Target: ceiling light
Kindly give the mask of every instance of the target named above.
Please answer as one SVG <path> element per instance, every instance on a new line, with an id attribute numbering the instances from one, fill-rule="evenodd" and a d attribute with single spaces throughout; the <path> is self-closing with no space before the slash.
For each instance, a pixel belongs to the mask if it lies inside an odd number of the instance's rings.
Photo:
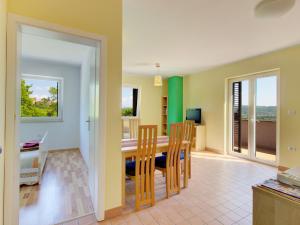
<path id="1" fill-rule="evenodd" d="M 160 64 L 158 63 L 156 63 L 155 66 L 157 69 L 157 75 L 155 75 L 154 80 L 154 86 L 162 86 L 163 85 L 162 81 L 162 77 L 163 76 L 159 75 Z"/>
<path id="2" fill-rule="evenodd" d="M 255 8 L 255 15 L 258 17 L 279 17 L 285 14 L 292 9 L 295 4 L 295 0 L 263 0 L 257 4 Z"/>

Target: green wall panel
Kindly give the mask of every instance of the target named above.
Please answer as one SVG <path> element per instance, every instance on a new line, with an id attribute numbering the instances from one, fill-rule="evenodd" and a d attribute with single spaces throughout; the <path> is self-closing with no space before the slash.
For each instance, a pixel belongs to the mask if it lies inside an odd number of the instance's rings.
<path id="1" fill-rule="evenodd" d="M 168 132 L 169 134 L 170 124 L 180 122 L 184 121 L 183 120 L 183 78 L 178 76 L 173 76 L 175 77 L 170 77 L 168 80 Z"/>

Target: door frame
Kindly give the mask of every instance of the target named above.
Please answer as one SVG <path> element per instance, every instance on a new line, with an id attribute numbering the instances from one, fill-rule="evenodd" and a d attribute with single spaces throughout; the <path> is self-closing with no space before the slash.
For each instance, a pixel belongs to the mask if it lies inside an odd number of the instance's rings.
<path id="1" fill-rule="evenodd" d="M 95 43 L 97 60 L 96 71 L 96 85 L 97 89 L 96 100 L 98 103 L 95 112 L 98 115 L 96 125 L 95 136 L 100 137 L 95 139 L 95 159 L 95 166 L 96 170 L 95 177 L 95 203 L 94 208 L 97 220 L 104 220 L 105 204 L 105 171 L 106 127 L 106 116 L 107 94 L 107 42 L 106 37 L 63 26 L 9 13 L 8 15 L 7 34 L 7 70 L 6 93 L 6 113 L 5 150 L 7 148 L 5 162 L 5 180 L 4 201 L 5 205 L 4 214 L 4 224 L 9 225 L 19 225 L 19 219 L 19 204 L 19 148 L 18 144 L 19 133 L 18 129 L 19 117 L 19 109 L 17 97 L 20 97 L 20 88 L 18 85 L 20 82 L 20 49 L 19 49 L 21 29 L 24 26 L 28 26 L 56 32 L 59 38 L 69 38 L 74 42 L 88 45 L 88 43 Z"/>
<path id="2" fill-rule="evenodd" d="M 280 149 L 279 151 L 280 145 L 280 71 L 279 67 L 274 69 L 266 70 L 253 73 L 245 74 L 237 76 L 231 76 L 225 79 L 225 111 L 224 115 L 225 139 L 224 146 L 226 154 L 239 157 L 258 162 L 274 166 L 278 166 L 280 157 Z M 277 76 L 277 102 L 276 135 L 276 161 L 271 161 L 263 160 L 255 157 L 255 153 L 253 150 L 256 146 L 251 146 L 251 142 L 249 148 L 248 155 L 244 155 L 239 153 L 232 152 L 232 116 L 231 118 L 232 112 L 232 99 L 230 85 L 234 79 L 234 81 L 244 80 L 248 78 L 254 78 L 267 77 L 270 76 Z M 248 132 L 254 144 L 255 139 L 254 135 L 255 131 L 251 129 L 251 126 L 248 127 Z M 249 99 L 249 106 L 250 104 L 254 105 L 256 101 Z M 255 95 L 255 86 L 253 91 L 249 90 L 251 95 Z"/>

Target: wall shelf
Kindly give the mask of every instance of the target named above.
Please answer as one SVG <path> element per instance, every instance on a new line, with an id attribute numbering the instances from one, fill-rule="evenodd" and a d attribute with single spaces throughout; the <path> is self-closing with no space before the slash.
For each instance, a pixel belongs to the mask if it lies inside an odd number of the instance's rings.
<path id="1" fill-rule="evenodd" d="M 162 99 L 162 106 L 161 123 L 161 135 L 165 136 L 166 134 L 167 136 L 167 129 L 168 113 L 168 98 L 167 96 L 163 96 Z"/>

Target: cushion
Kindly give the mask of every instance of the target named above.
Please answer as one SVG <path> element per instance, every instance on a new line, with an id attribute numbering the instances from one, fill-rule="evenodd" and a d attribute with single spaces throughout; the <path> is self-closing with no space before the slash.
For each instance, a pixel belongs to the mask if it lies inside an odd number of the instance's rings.
<path id="1" fill-rule="evenodd" d="M 126 175 L 131 176 L 135 176 L 135 168 L 136 162 L 134 161 L 130 161 L 132 162 L 127 162 L 126 165 Z"/>
<path id="2" fill-rule="evenodd" d="M 181 152 L 180 156 L 180 160 L 183 160 L 184 158 L 184 152 Z M 167 156 L 167 152 L 163 152 L 162 155 Z"/>
<path id="3" fill-rule="evenodd" d="M 135 176 L 135 171 L 136 167 L 135 169 L 136 165 L 136 161 L 127 161 L 126 164 L 126 175 L 131 176 Z M 145 173 L 146 171 L 146 165 L 145 167 Z"/>
<path id="4" fill-rule="evenodd" d="M 184 154 L 185 156 L 184 152 L 181 152 L 180 156 L 180 160 L 183 160 L 184 158 Z"/>
<path id="5" fill-rule="evenodd" d="M 166 168 L 166 162 L 167 156 L 163 155 L 163 156 L 156 157 L 155 160 L 155 167 L 164 168 Z"/>

